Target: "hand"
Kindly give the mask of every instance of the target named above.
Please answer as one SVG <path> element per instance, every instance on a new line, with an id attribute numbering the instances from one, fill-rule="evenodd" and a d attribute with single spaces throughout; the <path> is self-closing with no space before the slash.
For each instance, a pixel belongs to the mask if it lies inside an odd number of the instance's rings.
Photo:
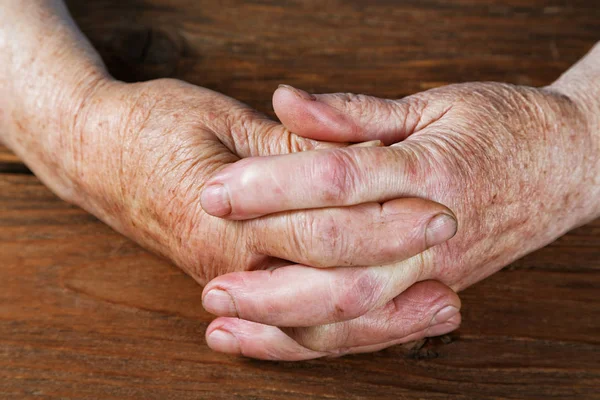
<path id="1" fill-rule="evenodd" d="M 162 80 L 129 85 L 102 78 L 85 89 L 86 98 L 67 125 L 72 126 L 71 132 L 63 131 L 60 139 L 48 141 L 46 152 L 23 154 L 23 158 L 45 182 L 65 199 L 81 206 L 134 240 L 174 261 L 201 283 L 227 272 L 270 268 L 290 261 L 320 266 L 365 264 L 408 257 L 436 243 L 425 243 L 421 234 L 430 220 L 439 214 L 452 215 L 449 210 L 438 204 L 417 199 L 393 200 L 388 205 L 390 212 L 384 216 L 376 205 L 285 213 L 244 222 L 228 221 L 208 216 L 200 206 L 200 192 L 208 176 L 243 157 L 286 153 L 317 148 L 326 144 L 298 137 L 281 126 L 234 100 L 214 92 L 173 80 Z M 318 243 L 315 238 L 330 235 L 328 223 L 339 223 L 344 220 L 358 229 L 338 233 L 343 241 L 353 241 L 356 252 L 342 254 L 334 242 Z M 44 128 L 21 125 L 18 135 L 22 143 Z M 390 243 L 384 239 L 397 229 L 407 232 L 403 240 Z M 37 158 L 37 153 L 47 157 L 60 154 L 51 164 Z M 367 233 L 359 228 L 372 224 L 373 219 L 380 222 Z M 33 139 L 28 148 L 35 147 Z"/>
<path id="2" fill-rule="evenodd" d="M 86 209 L 116 229 L 177 263 L 200 283 L 226 272 L 267 268 L 291 262 L 326 265 L 354 265 L 408 257 L 452 236 L 453 230 L 444 238 L 432 230 L 426 243 L 423 235 L 430 220 L 439 215 L 452 215 L 450 210 L 433 202 L 416 199 L 402 199 L 389 202 L 390 213 L 383 215 L 375 205 L 292 212 L 245 222 L 224 221 L 207 215 L 200 207 L 200 191 L 209 175 L 242 158 L 340 146 L 302 138 L 239 102 L 215 92 L 174 80 L 161 80 L 126 85 L 110 77 L 98 55 L 77 29 L 61 1 L 32 0 L 25 8 L 17 1 L 7 3 L 0 18 L 0 49 L 4 61 L 0 64 L 0 136 L 48 186 L 63 198 Z M 307 235 L 326 235 L 327 223 L 349 220 L 358 227 L 374 220 L 381 222 L 367 235 L 360 231 L 341 232 L 339 237 L 355 242 L 356 254 L 341 254 L 335 244 L 307 246 L 315 238 Z M 397 228 L 406 231 L 403 241 L 370 243 L 374 238 L 384 238 Z"/>
<path id="3" fill-rule="evenodd" d="M 225 221 L 207 215 L 200 206 L 200 192 L 208 176 L 243 157 L 267 155 L 337 146 L 301 138 L 242 104 L 212 91 L 173 80 L 161 80 L 135 84 L 118 83 L 109 76 L 96 53 L 77 30 L 60 0 L 33 0 L 24 8 L 20 2 L 8 2 L 0 16 L 0 93 L 0 138 L 21 157 L 40 179 L 65 200 L 78 204 L 121 232 L 177 263 L 200 283 L 226 272 L 265 269 L 296 262 L 324 267 L 342 265 L 351 266 L 405 259 L 454 235 L 456 225 L 452 212 L 439 204 L 420 199 L 401 199 L 388 202 L 383 209 L 377 204 L 284 213 L 250 221 Z M 459 306 L 458 298 L 450 289 L 440 284 L 424 283 L 397 299 L 398 311 L 410 312 L 415 325 L 398 324 L 391 329 L 399 340 L 421 337 L 430 322 L 442 322 L 432 316 L 447 305 Z M 287 359 L 306 358 L 305 353 L 274 352 L 261 356 Z M 339 247 L 332 237 L 343 243 L 353 243 L 352 252 Z M 387 238 L 398 230 L 404 235 L 391 242 Z M 344 224 L 352 228 L 346 231 L 332 229 Z M 220 296 L 222 306 L 228 307 L 227 297 Z M 399 318 L 394 309 L 388 316 Z M 267 280 L 270 272 L 261 271 Z M 450 224 L 439 224 L 440 218 Z M 297 266 L 298 271 L 310 268 Z"/>
<path id="4" fill-rule="evenodd" d="M 244 219 L 289 210 L 354 205 L 405 196 L 432 199 L 453 209 L 458 219 L 459 233 L 450 241 L 400 263 L 365 268 L 358 276 L 356 270 L 298 270 L 282 268 L 266 282 L 257 271 L 220 276 L 206 286 L 205 293 L 217 288 L 229 292 L 236 305 L 235 312 L 207 307 L 223 317 L 215 321 L 207 333 L 224 330 L 238 339 L 234 349 L 214 344 L 217 349 L 251 353 L 269 340 L 285 348 L 289 342 L 274 326 L 312 326 L 285 330 L 297 342 L 312 350 L 342 352 L 350 345 L 369 345 L 376 349 L 389 346 L 385 319 L 376 318 L 394 306 L 393 299 L 416 282 L 433 279 L 460 290 L 484 278 L 516 259 L 547 244 L 565 232 L 600 215 L 600 162 L 598 104 L 578 88 L 579 79 L 570 75 L 549 88 L 539 89 L 491 83 L 474 83 L 448 86 L 396 101 L 341 94 L 312 96 L 295 89 L 281 88 L 274 95 L 275 111 L 285 126 L 303 136 L 317 139 L 358 141 L 378 139 L 391 147 L 366 149 L 357 148 L 335 149 L 284 156 L 248 159 L 220 171 L 206 185 L 218 185 L 226 190 L 230 212 L 225 214 L 210 202 L 202 202 L 207 212 L 226 218 Z M 330 312 L 296 323 L 295 319 L 326 303 Z M 279 188 L 283 195 L 273 200 L 264 194 Z M 340 288 L 346 288 L 345 296 L 340 296 Z"/>
<path id="5" fill-rule="evenodd" d="M 297 137 L 282 127 L 233 100 L 213 92 L 176 81 L 164 80 L 130 85 L 101 80 L 94 89 L 88 90 L 86 105 L 78 108 L 77 120 L 68 124 L 75 127 L 68 140 L 51 141 L 56 147 L 46 149 L 43 155 L 62 154 L 58 164 L 48 164 L 24 154 L 28 163 L 45 182 L 65 199 L 83 207 L 116 229 L 148 248 L 172 260 L 202 284 L 215 277 L 232 271 L 263 270 L 293 262 L 324 267 L 375 264 L 409 257 L 446 238 L 440 235 L 454 235 L 455 225 L 446 234 L 435 221 L 429 235 L 425 234 L 427 225 L 439 215 L 454 223 L 449 210 L 437 203 L 416 199 L 391 200 L 383 208 L 377 204 L 288 212 L 247 221 L 228 221 L 208 216 L 200 206 L 199 195 L 208 176 L 242 157 L 285 153 L 317 147 L 323 144 Z M 393 330 L 397 341 L 405 341 L 440 332 L 440 327 L 426 331 L 437 311 L 449 305 L 457 312 L 460 304 L 454 293 L 439 283 L 427 283 L 397 298 L 398 308 L 387 310 L 385 317 L 400 319 Z M 274 358 L 307 358 L 304 352 L 270 354 Z M 321 306 L 298 316 L 298 320 L 311 317 L 314 312 L 327 313 Z M 260 271 L 265 283 L 273 279 L 277 272 Z M 23 140 L 39 130 L 29 128 L 18 133 Z M 227 298 L 212 295 L 224 307 L 232 307 Z M 298 273 L 313 269 L 296 265 Z M 341 246 L 352 242 L 352 248 Z M 334 230 L 343 225 L 345 230 Z"/>

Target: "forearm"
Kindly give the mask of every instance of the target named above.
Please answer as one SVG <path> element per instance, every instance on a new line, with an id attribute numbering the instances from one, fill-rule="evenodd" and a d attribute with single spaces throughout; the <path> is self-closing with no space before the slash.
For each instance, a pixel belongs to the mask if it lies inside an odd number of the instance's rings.
<path id="1" fill-rule="evenodd" d="M 584 133 L 589 144 L 587 162 L 584 167 L 587 171 L 587 177 L 583 185 L 587 188 L 584 201 L 585 205 L 581 208 L 590 210 L 584 219 L 589 220 L 600 216 L 600 86 L 600 42 L 586 56 L 567 71 L 553 84 L 549 88 L 565 95 L 575 102 L 586 117 L 588 127 L 588 131 Z"/>
<path id="2" fill-rule="evenodd" d="M 62 197 L 70 200 L 74 189 L 67 172 L 72 155 L 74 126 L 85 102 L 102 81 L 106 81 L 108 76 L 101 59 L 78 29 L 61 0 L 9 0 L 4 2 L 0 10 L 0 141 L 12 149 L 36 174 L 43 181 Z"/>
<path id="3" fill-rule="evenodd" d="M 39 124 L 61 124 L 60 120 L 66 118 L 63 110 L 76 110 L 86 91 L 99 79 L 106 77 L 106 71 L 100 58 L 72 21 L 65 6 L 61 0 L 9 0 L 3 4 L 0 15 L 0 139 L 18 153 L 26 152 L 27 141 L 20 140 L 21 130 L 36 131 L 40 128 Z M 57 125 L 51 127 L 60 132 L 65 128 Z"/>

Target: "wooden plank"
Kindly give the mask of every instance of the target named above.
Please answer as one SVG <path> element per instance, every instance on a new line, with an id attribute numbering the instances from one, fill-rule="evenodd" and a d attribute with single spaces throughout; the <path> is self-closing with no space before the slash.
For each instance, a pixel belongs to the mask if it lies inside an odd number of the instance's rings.
<path id="1" fill-rule="evenodd" d="M 0 146 L 0 398 L 217 399 L 479 399 L 600 398 L 600 219 L 580 228 L 462 293 L 464 321 L 458 334 L 372 354 L 298 363 L 271 363 L 234 358 L 212 353 L 202 338 L 211 317 L 201 309 L 201 288 L 176 268 L 150 254 L 84 212 L 57 199 L 7 150 Z M 288 83 L 316 92 L 347 91 L 395 98 L 447 83 L 476 80 L 494 80 L 533 85 L 547 85 L 594 44 L 600 32 L 600 8 L 595 0 L 496 0 L 323 1 L 230 0 L 219 2 L 188 0 L 69 0 L 73 13 L 118 78 L 128 80 L 175 77 L 215 89 L 271 114 L 270 97 L 278 83 Z"/>
<path id="2" fill-rule="evenodd" d="M 11 173 L 30 173 L 27 167 L 19 160 L 17 156 L 12 153 L 6 146 L 0 145 L 0 173 L 6 172 Z"/>
<path id="3" fill-rule="evenodd" d="M 594 398 L 600 381 L 600 238 L 600 220 L 578 229 L 548 247 L 521 260 L 518 266 L 501 272 L 463 292 L 464 326 L 445 343 L 436 338 L 410 351 L 400 346 L 376 354 L 290 364 L 253 361 L 214 354 L 206 345 L 202 337 L 211 317 L 201 309 L 201 288 L 179 270 L 148 253 L 81 210 L 63 203 L 32 176 L 0 174 L 0 274 L 1 278 L 0 305 L 0 396 L 19 398 L 39 393 L 49 397 L 169 399 L 215 398 L 226 399 L 255 398 L 266 399 L 459 398 Z M 552 258 L 557 250 L 572 257 L 559 258 L 547 269 L 540 260 Z"/>
<path id="4" fill-rule="evenodd" d="M 257 0 L 251 1 L 232 0 L 225 2 L 181 0 L 100 0 L 86 1 L 68 0 L 68 4 L 78 23 L 101 53 L 113 74 L 119 79 L 133 81 L 164 77 L 178 78 L 228 94 L 272 116 L 271 95 L 279 83 L 289 83 L 313 92 L 345 91 L 395 98 L 450 83 L 480 80 L 489 80 L 540 86 L 549 84 L 578 59 L 597 41 L 600 30 L 600 11 L 595 0 L 561 2 L 546 0 L 477 1 L 467 0 L 449 2 L 440 0 L 391 2 L 387 0 L 331 2 L 314 0 L 292 1 Z M 0 146 L 0 171 L 2 171 L 4 150 Z"/>
<path id="5" fill-rule="evenodd" d="M 506 2 L 448 1 L 363 1 L 329 2 L 310 0 L 298 2 L 260 1 L 236 1 L 220 2 L 177 0 L 169 1 L 159 0 L 145 1 L 143 8 L 129 1 L 105 0 L 92 2 L 70 2 L 74 13 L 85 31 L 100 50 L 115 75 L 127 81 L 167 76 L 179 78 L 229 94 L 264 111 L 269 111 L 272 92 L 279 83 L 288 83 L 315 92 L 347 91 L 389 97 L 399 97 L 443 84 L 477 80 L 493 80 L 531 85 L 544 85 L 551 82 L 580 57 L 597 41 L 600 24 L 598 7 L 595 1 L 580 1 L 558 4 L 554 1 L 526 0 Z"/>

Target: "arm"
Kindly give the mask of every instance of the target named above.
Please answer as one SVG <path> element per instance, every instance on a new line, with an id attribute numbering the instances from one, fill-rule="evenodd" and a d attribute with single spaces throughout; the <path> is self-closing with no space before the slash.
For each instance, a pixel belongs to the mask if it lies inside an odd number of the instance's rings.
<path id="1" fill-rule="evenodd" d="M 68 161 L 62 157 L 63 147 L 69 142 L 69 135 L 76 121 L 77 112 L 72 110 L 81 110 L 98 85 L 109 79 L 101 59 L 75 25 L 62 1 L 56 0 L 38 0 L 28 1 L 10 0 L 3 3 L 0 13 L 0 53 L 2 57 L 0 64 L 0 140 L 9 147 L 48 185 L 63 198 L 72 199 L 75 194 L 71 179 L 61 173 L 69 170 Z"/>

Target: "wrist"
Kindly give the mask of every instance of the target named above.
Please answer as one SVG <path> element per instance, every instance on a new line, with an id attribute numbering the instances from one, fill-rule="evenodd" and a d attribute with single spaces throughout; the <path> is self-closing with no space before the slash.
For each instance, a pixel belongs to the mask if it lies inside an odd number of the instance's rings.
<path id="1" fill-rule="evenodd" d="M 600 42 L 591 49 L 589 53 L 548 87 L 548 89 L 565 96 L 575 103 L 586 117 L 589 128 L 589 135 L 596 145 L 595 149 L 599 149 L 600 141 Z"/>
<path id="2" fill-rule="evenodd" d="M 39 79 L 31 83 L 26 79 L 29 73 L 25 73 L 19 78 L 13 80 L 10 86 L 5 86 L 0 94 L 4 99 L 10 99 L 10 103 L 1 108 L 6 111 L 0 127 L 2 142 L 14 152 L 44 183 L 63 199 L 77 204 L 78 166 L 81 162 L 80 146 L 81 138 L 78 126 L 85 117 L 90 104 L 94 102 L 96 92 L 112 80 L 102 69 L 86 65 L 69 63 L 70 68 L 64 68 L 64 78 L 56 75 L 51 79 Z M 49 70 L 61 70 L 62 60 L 53 60 L 53 62 L 35 66 Z"/>
<path id="3" fill-rule="evenodd" d="M 78 126 L 88 113 L 89 107 L 95 100 L 95 93 L 102 87 L 109 83 L 110 79 L 95 71 L 83 68 L 69 73 L 67 79 L 50 83 L 46 82 L 36 82 L 35 90 L 20 89 L 16 84 L 10 95 L 11 102 L 8 115 L 2 126 L 3 142 L 48 186 L 63 199 L 74 203 L 74 193 L 76 185 L 77 171 L 81 137 Z"/>

